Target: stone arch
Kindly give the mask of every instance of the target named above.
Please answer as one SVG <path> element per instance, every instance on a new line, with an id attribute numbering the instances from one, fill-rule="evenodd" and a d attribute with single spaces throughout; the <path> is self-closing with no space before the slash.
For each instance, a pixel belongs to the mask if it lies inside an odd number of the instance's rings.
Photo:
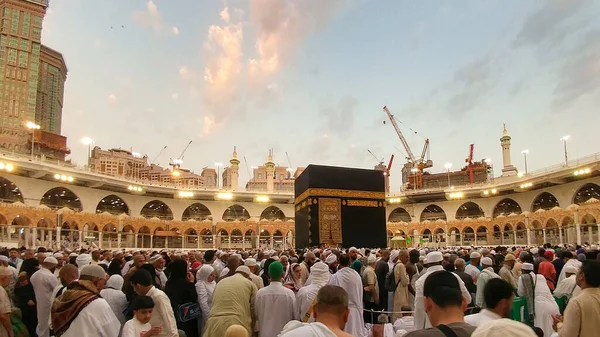
<path id="1" fill-rule="evenodd" d="M 542 224 L 537 220 L 533 220 L 531 223 L 531 229 L 540 229 L 542 228 Z"/>
<path id="2" fill-rule="evenodd" d="M 237 236 L 241 238 L 243 235 L 241 230 L 236 228 L 231 231 L 231 236 L 234 237 L 232 236 Z"/>
<path id="3" fill-rule="evenodd" d="M 57 210 L 65 207 L 75 211 L 81 211 L 83 208 L 80 198 L 76 194 L 70 190 L 66 188 L 61 186 L 62 187 L 56 187 L 49 190 L 43 195 L 39 203 L 48 207 L 52 209 Z"/>
<path id="4" fill-rule="evenodd" d="M 158 200 L 152 200 L 144 205 L 144 206 L 140 212 L 140 215 L 146 218 L 157 218 L 163 220 L 173 220 L 173 214 L 169 206 L 162 201 Z"/>
<path id="5" fill-rule="evenodd" d="M 212 247 L 213 245 L 213 237 L 212 232 L 211 230 L 207 228 L 202 228 L 204 229 L 200 230 L 201 243 L 202 247 Z"/>
<path id="6" fill-rule="evenodd" d="M 224 212 L 222 218 L 223 220 L 228 222 L 239 221 L 245 221 L 249 219 L 250 215 L 248 211 L 242 206 L 238 204 L 236 204 L 229 206 Z"/>
<path id="7" fill-rule="evenodd" d="M 422 222 L 427 220 L 431 221 L 442 220 L 446 221 L 447 219 L 446 214 L 443 209 L 439 206 L 434 204 L 430 204 L 423 210 L 420 217 L 420 221 Z"/>
<path id="8" fill-rule="evenodd" d="M 250 229 L 249 229 L 245 232 L 244 236 L 251 236 L 255 235 L 255 234 L 254 230 Z"/>
<path id="9" fill-rule="evenodd" d="M 589 214 L 585 214 L 581 219 L 581 224 L 584 225 L 595 224 L 597 223 L 597 219 L 592 215 L 588 213 Z"/>
<path id="10" fill-rule="evenodd" d="M 126 202 L 121 198 L 116 195 L 112 194 L 106 196 L 99 201 L 96 208 L 96 213 L 102 213 L 107 212 L 111 214 L 116 215 L 125 214 L 130 215 L 130 211 L 128 206 Z"/>
<path id="11" fill-rule="evenodd" d="M 573 218 L 569 216 L 565 216 L 561 221 L 561 226 L 564 227 L 569 227 L 574 225 L 574 220 Z"/>
<path id="12" fill-rule="evenodd" d="M 560 244 L 560 241 L 559 224 L 556 219 L 550 218 L 546 221 L 545 225 L 546 231 L 546 238 L 545 243 L 558 244 Z"/>
<path id="13" fill-rule="evenodd" d="M 21 191 L 18 186 L 11 181 L 5 178 L 0 176 L 0 202 L 10 203 L 19 202 L 24 203 L 24 199 Z"/>
<path id="14" fill-rule="evenodd" d="M 259 244 L 269 246 L 271 242 L 271 236 L 269 231 L 265 229 L 261 229 L 259 235 Z"/>
<path id="15" fill-rule="evenodd" d="M 8 220 L 7 219 L 4 215 L 0 214 L 0 225 L 4 225 L 8 224 Z"/>
<path id="16" fill-rule="evenodd" d="M 147 234 L 149 235 L 150 233 L 150 229 L 146 226 L 142 226 L 138 231 L 139 234 Z"/>
<path id="17" fill-rule="evenodd" d="M 125 233 L 135 232 L 135 230 L 133 226 L 131 225 L 125 225 L 123 228 L 122 232 Z"/>
<path id="18" fill-rule="evenodd" d="M 448 231 L 448 240 L 450 245 L 460 245 L 461 243 L 461 238 L 460 240 L 461 235 L 459 234 L 461 234 L 460 230 L 456 227 L 450 227 Z"/>
<path id="19" fill-rule="evenodd" d="M 407 212 L 405 208 L 401 207 L 397 207 L 391 212 L 388 218 L 388 222 L 393 222 L 391 223 L 400 222 L 410 223 L 412 219 L 411 218 L 410 214 Z"/>
<path id="20" fill-rule="evenodd" d="M 588 200 L 592 198 L 600 200 L 600 186 L 594 183 L 587 183 L 578 189 L 573 196 L 573 204 L 577 204 L 580 205 L 584 203 Z"/>
<path id="21" fill-rule="evenodd" d="M 24 215 L 18 215 L 14 217 L 11 223 L 12 226 L 21 227 L 28 227 L 32 226 L 32 222 L 29 217 L 28 217 Z"/>
<path id="22" fill-rule="evenodd" d="M 54 228 L 53 222 L 49 219 L 45 218 L 42 218 L 37 222 L 36 227 L 41 228 L 55 229 Z"/>
<path id="23" fill-rule="evenodd" d="M 498 202 L 495 206 L 493 212 L 493 219 L 501 215 L 506 216 L 513 213 L 518 214 L 522 214 L 522 208 L 517 202 L 510 198 L 505 198 Z"/>
<path id="24" fill-rule="evenodd" d="M 482 225 L 478 227 L 477 226 L 476 234 L 477 240 L 477 244 L 489 244 L 488 239 L 488 228 Z"/>
<path id="25" fill-rule="evenodd" d="M 463 240 L 463 244 L 468 245 L 474 245 L 475 243 L 475 232 L 473 228 L 469 226 L 465 226 L 462 231 Z"/>
<path id="26" fill-rule="evenodd" d="M 428 242 L 433 242 L 432 237 L 433 236 L 431 230 L 427 228 L 425 228 L 422 232 L 421 238 L 422 236 L 423 241 Z"/>
<path id="27" fill-rule="evenodd" d="M 219 235 L 223 237 L 223 236 L 227 236 L 229 235 L 227 231 L 228 230 L 226 230 L 223 228 L 221 229 L 217 232 L 217 235 Z"/>
<path id="28" fill-rule="evenodd" d="M 548 192 L 541 192 L 533 201 L 531 207 L 531 211 L 534 212 L 541 209 L 544 210 L 549 210 L 555 207 L 560 207 L 559 203 L 556 197 L 552 194 Z"/>
<path id="29" fill-rule="evenodd" d="M 278 220 L 284 221 L 286 217 L 284 213 L 279 207 L 275 206 L 269 206 L 263 210 L 260 216 L 259 220 L 261 220 L 265 219 L 269 221 L 273 221 Z"/>
<path id="30" fill-rule="evenodd" d="M 210 229 L 206 228 L 205 228 L 200 231 L 200 235 L 210 236 L 212 235 L 212 231 Z"/>
<path id="31" fill-rule="evenodd" d="M 467 218 L 474 218 L 485 217 L 484 212 L 482 208 L 477 204 L 473 202 L 469 201 L 464 203 L 457 209 L 456 214 L 456 218 L 457 220 Z"/>
<path id="32" fill-rule="evenodd" d="M 274 237 L 283 237 L 283 233 L 279 230 L 275 230 L 273 234 Z"/>
<path id="33" fill-rule="evenodd" d="M 208 207 L 201 203 L 194 203 L 187 207 L 184 211 L 182 215 L 182 221 L 195 220 L 197 221 L 210 220 L 212 221 L 212 215 Z"/>

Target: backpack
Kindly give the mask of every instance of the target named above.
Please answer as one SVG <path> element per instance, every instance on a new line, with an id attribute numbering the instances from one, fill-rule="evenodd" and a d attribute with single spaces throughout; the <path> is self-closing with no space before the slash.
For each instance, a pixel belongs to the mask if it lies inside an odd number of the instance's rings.
<path id="1" fill-rule="evenodd" d="M 394 266 L 387 274 L 385 278 L 385 289 L 389 292 L 394 292 L 396 289 L 400 281 L 396 282 L 395 279 L 394 270 L 396 266 L 395 264 Z"/>

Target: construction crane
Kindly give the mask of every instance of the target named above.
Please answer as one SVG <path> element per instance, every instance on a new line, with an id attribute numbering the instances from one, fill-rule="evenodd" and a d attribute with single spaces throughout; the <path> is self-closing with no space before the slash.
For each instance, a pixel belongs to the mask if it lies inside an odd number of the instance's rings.
<path id="1" fill-rule="evenodd" d="M 167 147 L 167 145 L 165 145 L 154 159 L 150 163 L 151 165 L 155 163 L 156 161 L 164 151 Z"/>
<path id="2" fill-rule="evenodd" d="M 467 164 L 467 168 L 469 173 L 470 183 L 471 184 L 473 184 L 474 180 L 473 173 L 473 161 L 474 148 L 474 144 L 470 144 L 469 149 L 469 154 L 465 161 Z"/>
<path id="3" fill-rule="evenodd" d="M 287 170 L 290 175 L 290 178 L 294 179 L 294 177 L 292 175 L 294 174 L 294 170 L 292 166 L 292 164 L 287 151 L 285 153 L 287 160 L 289 166 Z"/>
<path id="4" fill-rule="evenodd" d="M 249 167 L 245 156 L 243 158 L 244 160 L 248 175 L 248 179 L 251 179 L 252 177 L 252 175 L 251 175 Z"/>
<path id="5" fill-rule="evenodd" d="M 368 153 L 372 155 L 379 163 L 378 165 L 383 165 L 384 163 L 384 158 L 378 159 L 378 158 L 371 150 L 367 149 Z"/>
<path id="6" fill-rule="evenodd" d="M 191 139 L 189 142 L 182 152 L 179 157 L 175 159 L 171 158 L 170 159 L 169 165 L 173 167 L 172 171 L 174 176 L 178 176 L 181 174 L 178 170 L 183 162 L 183 157 L 185 153 L 193 141 Z"/>
<path id="7" fill-rule="evenodd" d="M 416 188 L 420 188 L 423 186 L 422 177 L 424 169 L 429 168 L 433 166 L 433 163 L 429 158 L 429 155 L 427 161 L 424 156 L 429 153 L 429 139 L 425 139 L 425 142 L 420 158 L 417 159 L 414 155 L 407 141 L 402 133 L 398 124 L 394 116 L 386 106 L 382 108 L 387 115 L 394 128 L 408 155 L 407 159 L 408 163 L 412 163 L 412 168 L 417 170 L 414 172 L 414 184 Z"/>

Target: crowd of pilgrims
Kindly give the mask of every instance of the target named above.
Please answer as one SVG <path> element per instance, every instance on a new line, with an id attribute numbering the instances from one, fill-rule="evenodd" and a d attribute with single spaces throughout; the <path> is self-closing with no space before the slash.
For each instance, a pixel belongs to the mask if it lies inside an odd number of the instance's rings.
<path id="1" fill-rule="evenodd" d="M 153 251 L 93 250 L 49 252 L 42 248 L 35 250 L 13 248 L 0 250 L 0 337 L 29 336 L 176 337 L 180 336 L 235 337 L 353 336 L 357 337 L 436 336 L 444 337 L 539 336 L 583 337 L 600 335 L 600 257 L 597 246 L 546 246 L 542 247 L 479 249 L 474 248 L 360 249 L 251 250 L 247 251 L 218 250 L 184 252 L 172 250 Z M 521 320 L 510 320 L 515 296 L 525 299 L 527 310 L 520 313 Z M 565 298 L 568 302 L 563 316 L 555 298 Z"/>

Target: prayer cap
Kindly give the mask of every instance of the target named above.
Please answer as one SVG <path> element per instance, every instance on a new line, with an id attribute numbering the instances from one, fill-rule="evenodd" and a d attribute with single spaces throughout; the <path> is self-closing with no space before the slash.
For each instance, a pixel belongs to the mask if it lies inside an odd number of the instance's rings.
<path id="1" fill-rule="evenodd" d="M 502 337 L 506 336 L 517 337 L 537 337 L 536 333 L 534 332 L 532 328 L 520 322 L 509 319 L 504 318 L 490 321 L 481 325 L 472 333 L 471 337 Z"/>
<path id="2" fill-rule="evenodd" d="M 106 278 L 106 273 L 103 268 L 98 265 L 86 265 L 81 269 L 80 276 L 89 276 L 97 278 Z"/>
<path id="3" fill-rule="evenodd" d="M 283 275 L 283 265 L 279 262 L 274 262 L 269 265 L 269 276 L 272 278 L 278 279 L 279 278 Z"/>
<path id="4" fill-rule="evenodd" d="M 523 263 L 522 268 L 522 270 L 533 271 L 534 269 L 534 268 L 533 264 L 529 263 Z"/>

